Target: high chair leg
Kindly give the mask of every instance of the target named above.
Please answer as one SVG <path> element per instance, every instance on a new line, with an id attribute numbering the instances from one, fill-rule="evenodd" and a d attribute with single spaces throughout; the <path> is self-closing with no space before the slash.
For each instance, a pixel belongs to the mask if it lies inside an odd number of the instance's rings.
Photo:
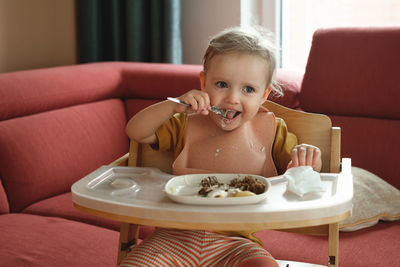
<path id="1" fill-rule="evenodd" d="M 136 245 L 139 234 L 139 225 L 135 224 L 126 223 L 122 222 L 120 228 L 120 236 L 118 252 L 117 265 L 118 267 L 121 262 L 126 256 L 131 249 L 132 247 Z"/>
<path id="2" fill-rule="evenodd" d="M 328 266 L 331 267 L 338 267 L 338 263 L 339 245 L 339 230 L 338 223 L 331 223 L 333 224 L 329 224 L 329 257 Z"/>

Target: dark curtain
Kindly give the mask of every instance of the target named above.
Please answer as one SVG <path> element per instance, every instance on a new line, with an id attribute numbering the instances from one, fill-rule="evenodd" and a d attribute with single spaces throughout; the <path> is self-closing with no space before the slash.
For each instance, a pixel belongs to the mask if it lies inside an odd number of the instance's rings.
<path id="1" fill-rule="evenodd" d="M 182 51 L 180 21 L 180 0 L 76 0 L 77 13 L 78 51 L 79 63 L 106 61 L 129 61 L 152 62 L 166 62 L 178 64 L 182 63 Z"/>

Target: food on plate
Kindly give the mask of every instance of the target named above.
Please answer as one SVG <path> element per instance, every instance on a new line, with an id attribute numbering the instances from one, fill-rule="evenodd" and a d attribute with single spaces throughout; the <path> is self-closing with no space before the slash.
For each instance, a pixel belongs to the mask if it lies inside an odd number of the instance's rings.
<path id="1" fill-rule="evenodd" d="M 250 191 L 240 191 L 236 192 L 233 196 L 234 197 L 244 197 L 251 196 L 255 196 L 256 194 Z"/>
<path id="2" fill-rule="evenodd" d="M 239 178 L 233 178 L 228 184 L 219 182 L 216 176 L 209 176 L 201 180 L 200 184 L 201 188 L 198 192 L 199 195 L 205 197 L 217 198 L 230 197 L 239 197 L 252 196 L 264 193 L 266 189 L 266 185 L 257 179 L 250 175 L 248 175 L 241 179 Z"/>
<path id="3" fill-rule="evenodd" d="M 235 178 L 230 182 L 230 186 L 233 187 L 238 188 L 243 191 L 249 191 L 258 194 L 264 193 L 266 188 L 266 185 L 257 179 L 252 176 L 248 175 L 249 176 L 246 176 L 242 179 Z"/>
<path id="4" fill-rule="evenodd" d="M 198 193 L 199 195 L 206 196 L 214 189 L 223 189 L 220 187 L 225 187 L 223 183 L 218 182 L 217 178 L 214 176 L 209 176 L 201 180 L 200 184 L 201 188 Z"/>

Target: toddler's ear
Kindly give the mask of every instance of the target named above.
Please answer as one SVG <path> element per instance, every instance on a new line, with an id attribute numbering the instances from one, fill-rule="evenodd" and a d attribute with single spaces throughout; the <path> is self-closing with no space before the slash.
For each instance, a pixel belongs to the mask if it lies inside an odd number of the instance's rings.
<path id="1" fill-rule="evenodd" d="M 204 91 L 205 91 L 205 73 L 206 72 L 202 71 L 200 73 L 200 80 L 201 90 Z"/>
<path id="2" fill-rule="evenodd" d="M 267 99 L 272 90 L 272 89 L 271 85 L 270 87 L 266 88 L 262 97 L 262 103 L 264 103 Z"/>

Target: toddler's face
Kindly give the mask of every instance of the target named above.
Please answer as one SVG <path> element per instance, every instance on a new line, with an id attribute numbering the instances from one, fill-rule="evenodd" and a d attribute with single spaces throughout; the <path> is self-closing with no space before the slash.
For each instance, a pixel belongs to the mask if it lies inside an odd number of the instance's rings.
<path id="1" fill-rule="evenodd" d="M 230 131 L 239 127 L 251 119 L 256 115 L 261 104 L 265 102 L 272 88 L 267 88 L 267 62 L 259 56 L 246 53 L 233 52 L 231 53 L 221 54 L 214 56 L 208 64 L 208 68 L 207 73 L 201 73 L 200 77 L 202 90 L 209 94 L 211 105 L 230 110 L 226 118 L 210 112 L 211 119 L 220 127 L 224 130 Z"/>

